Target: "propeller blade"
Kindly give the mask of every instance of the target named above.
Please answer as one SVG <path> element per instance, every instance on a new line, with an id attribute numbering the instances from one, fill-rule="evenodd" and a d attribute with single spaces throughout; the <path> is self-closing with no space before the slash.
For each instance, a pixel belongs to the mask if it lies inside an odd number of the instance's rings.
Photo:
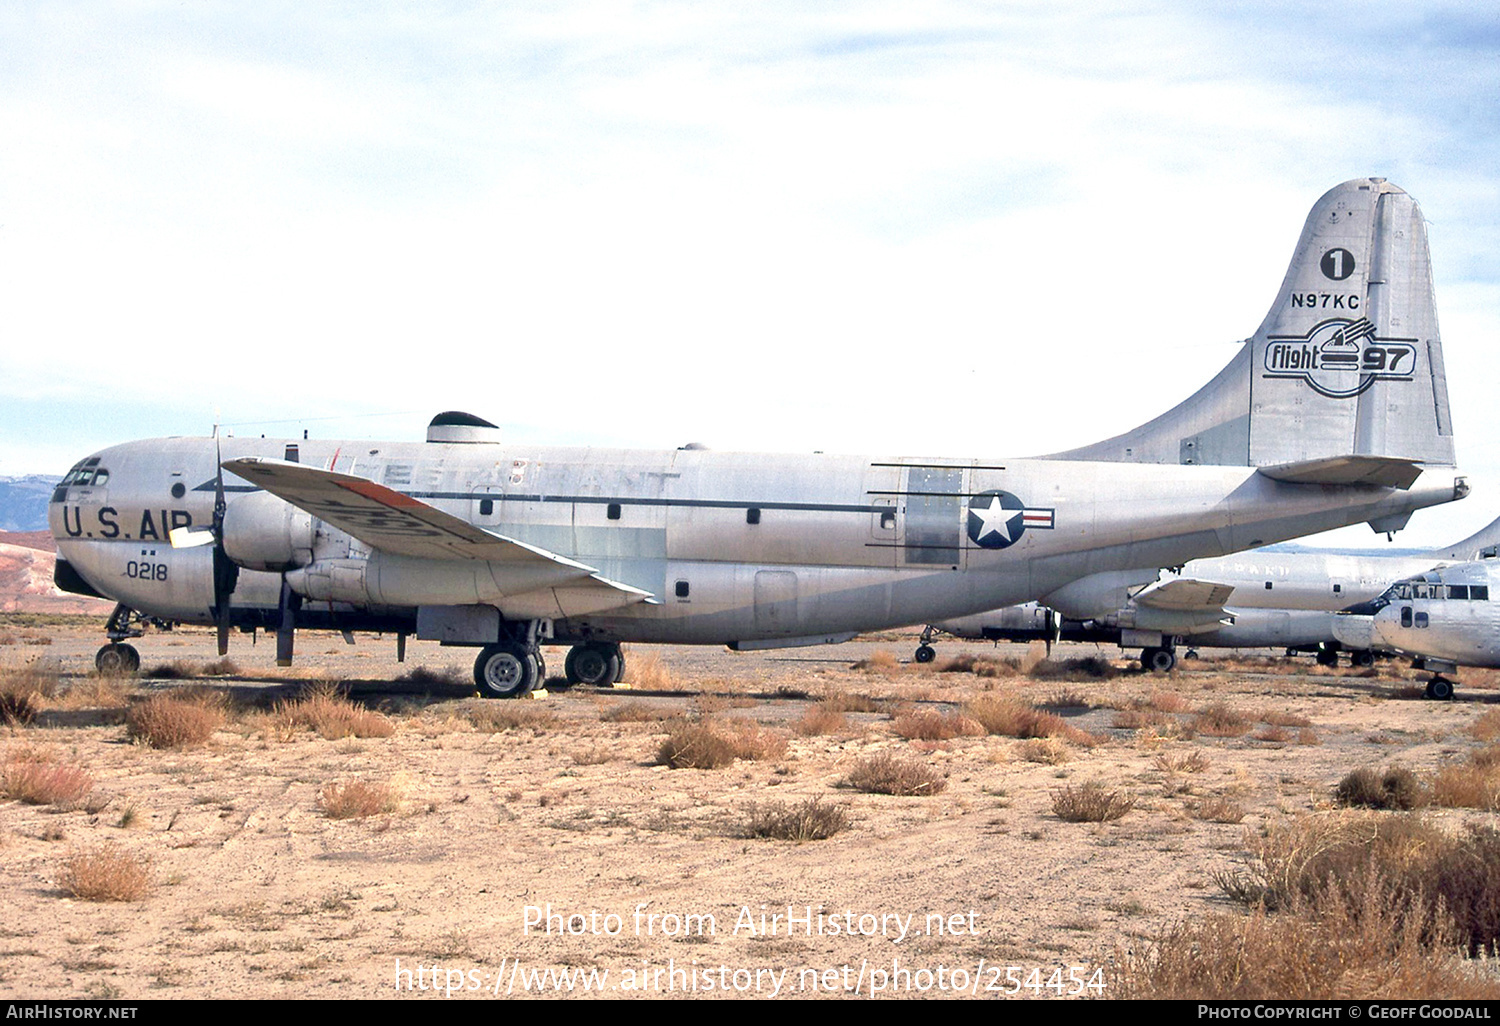
<path id="1" fill-rule="evenodd" d="M 293 590 L 283 577 L 279 605 L 279 620 L 277 632 L 277 666 L 291 666 L 293 661 L 296 615 L 302 602 L 302 596 Z"/>

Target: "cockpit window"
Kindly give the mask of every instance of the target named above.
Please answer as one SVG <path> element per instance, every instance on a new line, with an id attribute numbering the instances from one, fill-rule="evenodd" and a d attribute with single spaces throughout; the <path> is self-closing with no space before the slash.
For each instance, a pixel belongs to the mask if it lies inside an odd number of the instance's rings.
<path id="1" fill-rule="evenodd" d="M 1447 598 L 1455 600 L 1468 600 L 1470 596 L 1470 590 L 1468 586 L 1460 585 L 1449 585 L 1447 588 Z"/>
<path id="2" fill-rule="evenodd" d="M 1488 601 L 1488 587 L 1483 585 L 1474 585 L 1470 587 L 1470 599 L 1474 601 Z"/>
<path id="3" fill-rule="evenodd" d="M 74 466 L 58 485 L 58 487 L 100 485 L 104 484 L 108 480 L 109 474 L 108 470 L 98 466 L 99 458 L 92 458 Z"/>

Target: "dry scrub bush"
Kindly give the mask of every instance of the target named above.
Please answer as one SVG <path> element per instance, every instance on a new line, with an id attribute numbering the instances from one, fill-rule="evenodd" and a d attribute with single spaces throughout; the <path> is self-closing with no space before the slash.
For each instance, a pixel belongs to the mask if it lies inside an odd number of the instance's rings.
<path id="1" fill-rule="evenodd" d="M 1455 940 L 1474 954 L 1500 941 L 1500 832 L 1491 826 L 1473 827 L 1457 837 L 1415 816 L 1393 816 L 1374 813 L 1344 813 L 1337 816 L 1306 817 L 1246 840 L 1254 859 L 1245 871 L 1214 873 L 1215 881 L 1229 896 L 1250 906 L 1261 905 L 1272 910 L 1297 908 L 1298 902 L 1341 903 L 1356 911 L 1367 906 L 1372 891 L 1380 891 L 1380 900 L 1391 903 L 1387 891 L 1429 924 L 1446 915 L 1456 931 Z"/>
<path id="2" fill-rule="evenodd" d="M 1085 681 L 1106 680 L 1114 678 L 1119 672 L 1112 662 L 1097 657 L 1091 656 L 1084 658 L 1072 658 L 1060 661 L 1045 659 L 1037 663 L 1027 672 L 1027 676 L 1035 680 L 1074 681 Z"/>
<path id="3" fill-rule="evenodd" d="M 961 653 L 946 660 L 938 666 L 938 671 L 946 673 L 971 673 L 982 678 L 1008 678 L 1022 675 L 1021 662 L 1013 658 L 1006 658 L 990 655 L 967 653 Z"/>
<path id="4" fill-rule="evenodd" d="M 637 688 L 652 690 L 668 690 L 675 687 L 676 683 L 670 670 L 656 651 L 649 651 L 642 655 L 633 650 L 626 649 L 624 653 L 624 680 Z"/>
<path id="5" fill-rule="evenodd" d="M 466 672 L 456 667 L 450 666 L 435 670 L 422 666 L 418 666 L 397 677 L 396 681 L 400 683 L 408 683 L 423 687 L 460 687 L 471 691 L 473 683 L 471 676 Z"/>
<path id="6" fill-rule="evenodd" d="M 82 801 L 92 791 L 94 782 L 90 774 L 76 765 L 33 760 L 7 763 L 0 772 L 0 789 L 6 797 L 30 804 L 43 805 L 73 806 Z"/>
<path id="7" fill-rule="evenodd" d="M 787 750 L 787 739 L 746 720 L 723 721 L 706 719 L 697 721 L 680 720 L 671 727 L 667 738 L 658 746 L 657 763 L 674 768 L 714 769 L 729 765 L 736 759 L 759 761 L 780 758 Z"/>
<path id="8" fill-rule="evenodd" d="M 1297 714 L 1279 711 L 1272 711 L 1264 714 L 1260 717 L 1261 721 L 1269 725 L 1277 727 L 1292 727 L 1303 728 L 1312 726 L 1312 721 L 1306 717 Z"/>
<path id="9" fill-rule="evenodd" d="M 1251 723 L 1249 717 L 1223 702 L 1215 702 L 1201 709 L 1192 721 L 1192 727 L 1197 733 L 1218 737 L 1236 737 L 1244 735 L 1249 731 Z"/>
<path id="10" fill-rule="evenodd" d="M 938 794 L 946 788 L 946 779 L 937 771 L 919 762 L 899 758 L 886 751 L 856 763 L 848 775 L 847 784 L 858 791 L 899 796 L 925 796 Z"/>
<path id="11" fill-rule="evenodd" d="M 1427 804 L 1428 798 L 1427 791 L 1415 773 L 1405 768 L 1394 767 L 1381 772 L 1363 767 L 1346 775 L 1335 788 L 1334 797 L 1336 803 L 1343 806 L 1407 811 Z"/>
<path id="12" fill-rule="evenodd" d="M 195 679 L 206 676 L 231 676 L 240 674 L 242 671 L 239 665 L 229 658 L 223 658 L 209 663 L 199 663 L 187 660 L 175 660 L 169 663 L 161 664 L 141 672 L 140 677 L 162 680 Z"/>
<path id="13" fill-rule="evenodd" d="M 897 658 L 892 652 L 884 650 L 878 650 L 863 660 L 856 661 L 853 665 L 853 669 L 869 672 L 886 674 L 898 671 L 901 667 Z"/>
<path id="14" fill-rule="evenodd" d="M 1500 740 L 1500 709 L 1490 709 L 1478 717 L 1469 729 L 1470 734 L 1477 740 L 1488 743 Z"/>
<path id="15" fill-rule="evenodd" d="M 1432 783 L 1432 801 L 1439 806 L 1454 808 L 1472 808 L 1491 812 L 1500 811 L 1500 746 L 1493 745 L 1471 753 L 1463 763 L 1448 763 L 1440 768 Z"/>
<path id="16" fill-rule="evenodd" d="M 825 701 L 809 707 L 794 728 L 798 734 L 805 736 L 819 736 L 844 730 L 847 726 L 847 718 L 843 712 L 832 707 Z"/>
<path id="17" fill-rule="evenodd" d="M 396 727 L 386 716 L 355 704 L 342 695 L 334 685 L 320 685 L 310 689 L 300 698 L 288 703 L 279 703 L 271 714 L 287 736 L 297 728 L 310 729 L 326 740 L 335 740 L 353 736 L 361 738 L 380 738 L 392 736 Z"/>
<path id="18" fill-rule="evenodd" d="M 1072 759 L 1073 753 L 1066 743 L 1054 737 L 1028 739 L 1020 745 L 1018 750 L 1022 760 L 1045 765 L 1059 765 Z"/>
<path id="19" fill-rule="evenodd" d="M 394 790 L 390 785 L 353 780 L 346 782 L 328 784 L 322 791 L 319 798 L 319 807 L 329 819 L 363 818 L 375 815 L 396 813 L 399 803 Z"/>
<path id="20" fill-rule="evenodd" d="M 903 711 L 892 718 L 892 730 L 900 736 L 912 740 L 940 741 L 962 736 L 977 736 L 985 733 L 984 727 L 973 718 L 959 713 L 943 713 L 930 709 Z"/>
<path id="21" fill-rule="evenodd" d="M 1066 723 L 1062 717 L 1017 699 L 985 695 L 966 705 L 963 710 L 965 715 L 979 724 L 986 734 L 1019 738 L 1058 737 L 1071 743 L 1087 746 L 1097 745 L 1101 739 Z"/>
<path id="22" fill-rule="evenodd" d="M 149 892 L 151 882 L 149 866 L 144 860 L 123 854 L 112 845 L 105 845 L 97 849 L 72 853 L 64 862 L 58 882 L 61 888 L 75 898 L 97 902 L 114 901 L 127 902 L 140 900 Z"/>
<path id="23" fill-rule="evenodd" d="M 1069 785 L 1053 792 L 1052 803 L 1054 814 L 1065 821 L 1074 822 L 1102 822 L 1120 819 L 1135 807 L 1135 799 L 1115 789 L 1108 789 L 1102 784 L 1096 781 L 1073 786 Z"/>
<path id="24" fill-rule="evenodd" d="M 1177 692 L 1163 691 L 1153 691 L 1145 701 L 1150 708 L 1163 713 L 1182 713 L 1189 710 L 1189 701 Z"/>
<path id="25" fill-rule="evenodd" d="M 33 666 L 0 670 L 0 722 L 9 725 L 25 725 L 31 723 L 56 693 L 58 681 L 55 673 Z"/>
<path id="26" fill-rule="evenodd" d="M 837 692 L 824 697 L 819 704 L 832 711 L 847 713 L 878 713 L 884 711 L 886 703 L 880 699 L 868 695 L 857 693 Z"/>
<path id="27" fill-rule="evenodd" d="M 1500 997 L 1500 984 L 1478 979 L 1450 954 L 1451 927 L 1384 885 L 1375 883 L 1357 897 L 1333 893 L 1314 900 L 1300 899 L 1295 907 L 1276 914 L 1259 905 L 1247 915 L 1214 914 L 1167 927 L 1143 952 L 1123 951 L 1116 957 L 1106 993 L 1117 1000 L 1266 1000 L 1475 999 Z"/>
<path id="28" fill-rule="evenodd" d="M 1204 772 L 1210 764 L 1208 759 L 1199 751 L 1173 753 L 1160 753 L 1153 758 L 1153 766 L 1160 772 L 1171 774 Z"/>
<path id="29" fill-rule="evenodd" d="M 503 702 L 487 702 L 482 705 L 468 709 L 467 717 L 476 730 L 488 733 L 497 733 L 512 729 L 527 728 L 541 730 L 554 726 L 558 720 L 555 712 L 546 706 L 533 703 Z"/>
<path id="30" fill-rule="evenodd" d="M 1221 795 L 1206 798 L 1197 803 L 1191 810 L 1193 817 L 1200 820 L 1219 823 L 1234 824 L 1241 822 L 1246 814 L 1242 806 L 1231 798 Z"/>
<path id="31" fill-rule="evenodd" d="M 208 696 L 188 696 L 157 695 L 132 704 L 127 713 L 126 721 L 128 736 L 134 741 L 159 749 L 190 747 L 204 743 L 225 721 L 223 706 Z"/>
<path id="32" fill-rule="evenodd" d="M 751 808 L 742 827 L 743 837 L 764 838 L 801 842 L 826 839 L 850 826 L 849 810 L 840 805 L 825 804 L 815 797 L 796 804 L 776 803 Z"/>
<path id="33" fill-rule="evenodd" d="M 656 709 L 643 702 L 632 701 L 612 705 L 602 710 L 599 715 L 600 721 L 621 723 L 632 722 L 657 722 L 672 718 L 672 713 Z"/>

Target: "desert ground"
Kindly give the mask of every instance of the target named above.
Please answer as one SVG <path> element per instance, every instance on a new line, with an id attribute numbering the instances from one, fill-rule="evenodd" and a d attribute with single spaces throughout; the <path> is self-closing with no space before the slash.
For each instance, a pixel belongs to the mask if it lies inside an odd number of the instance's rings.
<path id="1" fill-rule="evenodd" d="M 54 616 L 0 621 L 0 671 L 44 681 L 45 696 L 0 734 L 9 793 L 32 766 L 83 781 L 71 796 L 49 802 L 0 800 L 0 994 L 7 998 L 486 998 L 533 995 L 748 996 L 1108 996 L 1115 967 L 1175 925 L 1238 910 L 1217 881 L 1247 865 L 1255 838 L 1280 825 L 1335 814 L 1334 786 L 1355 768 L 1407 767 L 1425 780 L 1484 747 L 1475 725 L 1500 702 L 1497 681 L 1467 673 L 1453 702 L 1422 700 L 1416 672 L 1385 662 L 1373 672 L 1318 668 L 1308 659 L 1202 657 L 1165 676 L 1143 673 L 1116 649 L 1063 645 L 1047 663 L 1040 648 L 941 641 L 936 663 L 913 665 L 914 634 L 888 634 L 834 647 L 739 654 L 717 649 L 632 647 L 622 688 L 558 690 L 520 702 L 481 701 L 467 684 L 473 651 L 413 642 L 399 665 L 393 640 L 303 632 L 294 668 L 276 669 L 273 644 L 235 636 L 228 666 L 214 666 L 213 634 L 192 628 L 141 638 L 142 674 L 124 680 L 93 675 L 98 625 Z M 204 742 L 158 748 L 130 735 L 125 714 L 154 695 L 186 696 L 219 719 Z M 662 765 L 663 745 L 692 724 L 711 725 L 738 755 L 714 769 Z M 1049 737 L 1024 739 L 984 732 L 974 710 L 1009 699 L 1062 717 Z M 377 714 L 349 736 L 291 712 L 308 694 Z M 916 781 L 911 795 L 871 793 L 854 785 L 883 753 Z M 1100 822 L 1070 822 L 1057 810 L 1094 783 L 1125 812 Z M 119 900 L 86 900 L 78 880 L 100 864 L 140 876 Z M 838 830 L 822 840 L 751 836 L 787 811 Z M 1493 811 L 1430 807 L 1421 815 L 1451 831 L 1496 821 Z M 564 650 L 546 650 L 554 674 Z"/>

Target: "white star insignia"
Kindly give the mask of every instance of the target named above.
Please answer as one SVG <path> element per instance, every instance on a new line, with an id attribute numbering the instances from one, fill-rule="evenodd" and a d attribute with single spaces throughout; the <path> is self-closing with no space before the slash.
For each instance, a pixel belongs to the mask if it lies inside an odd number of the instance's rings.
<path id="1" fill-rule="evenodd" d="M 997 534 L 1008 544 L 1015 542 L 1011 532 L 1011 525 L 1025 512 L 1020 509 L 1008 509 L 1003 506 L 999 496 L 993 496 L 989 508 L 970 507 L 969 511 L 971 515 L 979 517 L 982 522 L 981 528 L 974 537 L 976 542 L 981 544 L 989 534 Z"/>

